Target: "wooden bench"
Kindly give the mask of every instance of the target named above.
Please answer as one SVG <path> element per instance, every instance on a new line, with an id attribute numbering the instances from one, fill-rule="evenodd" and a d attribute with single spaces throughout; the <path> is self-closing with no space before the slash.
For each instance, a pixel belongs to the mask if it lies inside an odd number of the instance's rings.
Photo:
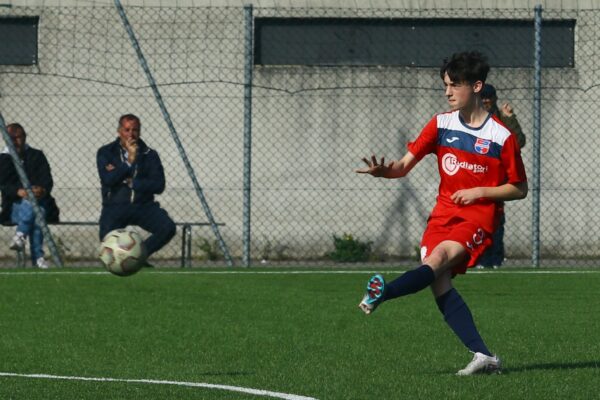
<path id="1" fill-rule="evenodd" d="M 175 222 L 176 226 L 182 227 L 181 255 L 180 268 L 191 267 L 192 239 L 192 227 L 197 226 L 210 226 L 211 224 L 207 222 Z M 49 223 L 48 226 L 97 226 L 100 224 L 96 221 L 62 221 L 58 223 Z M 25 255 L 24 251 L 17 251 L 17 267 L 25 267 Z M 225 223 L 215 223 L 219 226 L 225 226 Z M 7 224 L 6 226 L 16 226 L 13 224 Z"/>

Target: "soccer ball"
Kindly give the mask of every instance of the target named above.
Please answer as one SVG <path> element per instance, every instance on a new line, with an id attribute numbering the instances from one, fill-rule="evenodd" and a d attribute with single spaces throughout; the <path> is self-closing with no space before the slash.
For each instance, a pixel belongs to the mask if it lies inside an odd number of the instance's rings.
<path id="1" fill-rule="evenodd" d="M 129 276 L 139 271 L 146 259 L 146 253 L 142 238 L 139 233 L 130 230 L 122 229 L 118 229 L 110 232 L 103 238 L 100 248 L 99 256 L 105 268 L 110 272 L 116 275 L 123 276 Z"/>

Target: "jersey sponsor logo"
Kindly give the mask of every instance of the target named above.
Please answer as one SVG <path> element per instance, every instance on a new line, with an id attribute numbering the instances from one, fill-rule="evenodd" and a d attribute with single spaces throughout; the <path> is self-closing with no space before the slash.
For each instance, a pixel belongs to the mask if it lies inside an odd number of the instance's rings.
<path id="1" fill-rule="evenodd" d="M 483 138 L 477 138 L 477 139 L 474 145 L 475 151 L 481 154 L 486 154 L 489 152 L 490 148 L 491 140 L 481 139 Z"/>
<path id="2" fill-rule="evenodd" d="M 465 161 L 459 161 L 455 155 L 451 153 L 446 153 L 442 158 L 441 165 L 443 170 L 446 174 L 451 176 L 456 174 L 461 168 L 471 171 L 474 173 L 487 173 L 488 167 L 483 165 L 470 163 Z"/>
<path id="3" fill-rule="evenodd" d="M 453 137 L 451 138 L 446 138 L 446 140 L 448 143 L 452 143 L 460 139 L 457 137 Z"/>
<path id="4" fill-rule="evenodd" d="M 450 153 L 446 153 L 442 158 L 442 168 L 446 174 L 451 176 L 457 173 L 460 168 L 456 156 Z"/>

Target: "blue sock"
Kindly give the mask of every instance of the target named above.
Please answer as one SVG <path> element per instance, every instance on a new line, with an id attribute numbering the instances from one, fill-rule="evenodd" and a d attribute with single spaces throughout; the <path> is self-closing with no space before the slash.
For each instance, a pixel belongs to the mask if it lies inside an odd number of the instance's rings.
<path id="1" fill-rule="evenodd" d="M 392 282 L 386 283 L 384 296 L 384 300 L 389 300 L 398 297 L 403 296 L 417 292 L 427 287 L 433 283 L 435 276 L 432 268 L 427 265 L 423 265 L 413 270 L 408 271 Z"/>
<path id="2" fill-rule="evenodd" d="M 468 307 L 456 289 L 453 288 L 435 300 L 444 317 L 446 322 L 467 348 L 473 352 L 479 352 L 488 356 L 492 356 L 482 339 L 477 329 L 473 320 L 472 315 Z"/>

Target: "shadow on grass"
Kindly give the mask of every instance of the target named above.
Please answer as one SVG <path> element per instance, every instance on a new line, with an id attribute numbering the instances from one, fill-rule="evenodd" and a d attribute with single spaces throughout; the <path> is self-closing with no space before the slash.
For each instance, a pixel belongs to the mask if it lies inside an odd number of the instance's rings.
<path id="1" fill-rule="evenodd" d="M 501 375 L 507 375 L 513 373 L 518 373 L 534 371 L 545 371 L 552 370 L 557 371 L 562 370 L 569 371 L 567 370 L 588 369 L 600 369 L 600 361 L 590 361 L 584 362 L 561 363 L 557 362 L 553 363 L 543 363 L 529 364 L 512 367 L 503 367 Z M 444 369 L 430 374 L 435 376 L 437 373 L 455 375 L 457 370 L 450 370 Z"/>
<path id="2" fill-rule="evenodd" d="M 517 367 L 513 367 L 505 368 L 502 371 L 503 374 L 507 374 L 520 372 L 524 372 L 538 370 L 564 370 L 587 369 L 595 369 L 600 368 L 600 361 L 589 361 L 585 362 L 559 363 L 558 362 L 552 363 L 544 363 L 530 364 Z"/>

